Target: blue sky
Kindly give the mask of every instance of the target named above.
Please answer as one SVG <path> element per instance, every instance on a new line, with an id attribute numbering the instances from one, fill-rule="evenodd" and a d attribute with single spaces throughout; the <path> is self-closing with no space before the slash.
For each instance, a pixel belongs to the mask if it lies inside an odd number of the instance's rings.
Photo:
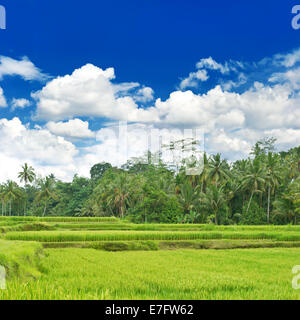
<path id="1" fill-rule="evenodd" d="M 120 160 L 104 133 L 120 121 L 130 121 L 132 128 L 180 128 L 202 128 L 207 138 L 206 149 L 209 153 L 220 152 L 227 158 L 231 160 L 247 156 L 251 146 L 256 139 L 272 135 L 278 139 L 278 148 L 286 149 L 300 144 L 299 99 L 300 31 L 291 28 L 292 10 L 297 1 L 280 0 L 274 1 L 182 1 L 176 0 L 152 1 L 74 1 L 0 0 L 0 5 L 5 6 L 7 15 L 7 30 L 0 30 L 0 135 L 6 139 L 0 152 L 0 163 L 9 164 L 9 170 L 0 174 L 0 180 L 14 177 L 16 168 L 26 161 L 32 164 L 43 175 L 53 172 L 62 179 L 70 180 L 75 171 L 87 176 L 89 168 L 93 163 L 110 160 L 118 165 Z M 142 148 L 141 143 L 132 135 L 130 142 L 130 155 L 138 155 Z"/>

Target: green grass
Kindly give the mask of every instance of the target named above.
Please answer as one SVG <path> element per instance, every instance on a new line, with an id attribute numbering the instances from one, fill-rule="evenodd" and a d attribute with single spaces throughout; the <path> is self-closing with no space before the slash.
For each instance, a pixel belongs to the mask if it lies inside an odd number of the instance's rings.
<path id="1" fill-rule="evenodd" d="M 38 222 L 36 221 L 43 222 L 112 222 L 119 222 L 120 220 L 114 217 L 46 217 L 26 216 L 13 216 L 9 217 L 5 216 L 0 216 L 0 224 L 4 221 L 15 221 L 19 222 L 30 221 L 28 222 L 33 221 Z"/>
<path id="2" fill-rule="evenodd" d="M 135 240 L 187 240 L 210 239 L 229 239 L 244 240 L 248 239 L 257 240 L 295 241 L 300 241 L 300 232 L 286 231 L 261 232 L 257 231 L 208 231 L 29 231 L 27 232 L 11 232 L 4 235 L 5 240 L 39 241 L 42 242 L 54 242 L 87 241 L 115 241 L 124 240 L 128 241 Z"/>
<path id="3" fill-rule="evenodd" d="M 8 290 L 0 290 L 0 299 L 166 299 L 300 299 L 300 292 L 291 288 L 292 266 L 300 264 L 300 226 L 217 226 L 210 224 L 134 224 L 127 221 L 109 217 L 91 218 L 45 217 L 0 217 L 0 265 L 5 266 L 8 274 Z"/>
<path id="4" fill-rule="evenodd" d="M 15 280 L 10 281 L 7 290 L 0 291 L 0 299 L 164 299 L 295 299 L 300 300 L 300 291 L 294 290 L 291 285 L 292 275 L 291 271 L 293 266 L 299 264 L 300 249 L 278 249 L 220 250 L 189 250 L 137 252 L 133 251 L 121 252 L 106 252 L 89 249 L 78 249 L 71 248 L 67 249 L 46 249 L 47 257 L 43 259 L 43 267 L 45 271 L 37 281 L 30 281 L 26 283 Z"/>
<path id="5" fill-rule="evenodd" d="M 57 223 L 53 225 L 58 229 L 81 230 L 121 230 L 144 231 L 208 231 L 300 231 L 300 226 L 290 226 L 292 225 L 284 226 L 220 226 L 216 226 L 212 224 L 146 224 L 120 223 L 103 223 L 93 222 L 83 223 L 77 222 L 79 223 Z"/>
<path id="6" fill-rule="evenodd" d="M 118 219 L 113 217 L 96 217 L 92 218 L 78 217 L 9 217 L 0 217 L 0 232 L 25 231 L 35 230 L 35 225 L 45 225 L 44 229 L 48 229 L 63 230 L 77 230 L 81 231 L 88 230 L 117 230 L 140 231 L 232 231 L 236 232 L 245 231 L 250 232 L 254 231 L 259 232 L 272 232 L 276 231 L 288 232 L 300 232 L 300 225 L 296 226 L 289 225 L 281 226 L 268 225 L 256 226 L 231 225 L 227 226 L 216 226 L 213 224 L 134 224 L 127 221 Z M 32 223 L 32 228 L 29 227 Z"/>
<path id="7" fill-rule="evenodd" d="M 42 246 L 41 244 L 34 242 L 24 242 L 6 241 L 0 240 L 0 265 L 5 267 L 8 279 L 12 279 L 17 278 L 22 280 L 26 279 L 37 278 L 40 274 L 40 261 L 43 255 Z"/>

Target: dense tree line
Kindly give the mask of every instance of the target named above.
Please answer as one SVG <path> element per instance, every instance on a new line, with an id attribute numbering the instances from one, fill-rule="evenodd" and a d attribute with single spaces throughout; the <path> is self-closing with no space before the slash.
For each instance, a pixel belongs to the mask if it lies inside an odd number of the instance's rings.
<path id="1" fill-rule="evenodd" d="M 140 159 L 130 160 L 120 168 L 113 167 L 108 163 L 100 163 L 93 166 L 90 171 L 92 177 L 86 178 L 75 175 L 72 182 L 61 182 L 52 175 L 43 178 L 37 177 L 33 168 L 25 164 L 19 174 L 19 183 L 8 181 L 0 186 L 1 214 L 5 215 L 106 216 L 117 216 L 138 223 L 150 222 L 167 223 L 204 223 L 227 224 L 297 224 L 297 219 L 300 215 L 300 147 L 292 149 L 287 152 L 274 152 L 275 139 L 270 138 L 257 142 L 248 158 L 231 163 L 222 158 L 220 154 L 209 156 L 205 154 L 203 160 L 204 164 L 203 171 L 198 175 L 187 175 L 183 165 L 176 171 L 170 169 L 161 161 L 157 164 L 146 163 Z"/>

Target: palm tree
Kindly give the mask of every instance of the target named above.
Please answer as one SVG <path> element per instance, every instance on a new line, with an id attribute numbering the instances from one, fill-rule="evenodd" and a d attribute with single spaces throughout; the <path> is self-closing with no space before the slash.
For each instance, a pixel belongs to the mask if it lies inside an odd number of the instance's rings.
<path id="1" fill-rule="evenodd" d="M 198 200 L 199 196 L 197 191 L 195 190 L 190 182 L 186 182 L 180 186 L 179 201 L 182 205 L 185 213 L 190 213 L 193 208 L 194 210 L 195 204 Z"/>
<path id="2" fill-rule="evenodd" d="M 0 191 L 1 207 L 2 205 L 1 211 L 3 217 L 6 213 L 5 198 L 5 187 L 4 185 L 0 185 Z"/>
<path id="3" fill-rule="evenodd" d="M 11 217 L 12 209 L 12 201 L 16 200 L 21 197 L 21 192 L 18 186 L 15 182 L 9 180 L 6 185 L 4 192 L 4 196 L 5 200 L 8 200 L 9 204 L 9 214 Z"/>
<path id="4" fill-rule="evenodd" d="M 211 185 L 207 190 L 206 194 L 202 193 L 201 195 L 202 199 L 202 205 L 207 209 L 213 212 L 215 219 L 215 224 L 218 225 L 218 211 L 226 204 L 228 200 L 225 195 L 223 187 L 218 188 L 217 186 L 213 185 Z"/>
<path id="5" fill-rule="evenodd" d="M 292 166 L 291 170 L 292 172 L 293 178 L 295 178 L 299 177 L 300 173 L 300 147 L 294 149 L 292 156 Z"/>
<path id="6" fill-rule="evenodd" d="M 242 192 L 241 188 L 242 186 L 243 177 L 247 175 L 249 170 L 250 159 L 242 159 L 244 160 L 239 160 L 234 163 L 232 173 L 232 178 L 234 178 L 229 181 L 232 186 L 231 190 L 235 191 L 233 192 L 235 193 L 239 192 L 242 201 L 241 206 L 244 207 L 245 197 L 245 192 Z"/>
<path id="7" fill-rule="evenodd" d="M 25 185 L 26 185 L 30 182 L 31 184 L 34 180 L 36 175 L 35 174 L 33 167 L 27 165 L 29 164 L 25 163 L 22 167 L 22 171 L 19 172 L 18 177 L 22 183 L 24 180 Z"/>
<path id="8" fill-rule="evenodd" d="M 44 204 L 43 217 L 45 216 L 47 207 L 47 204 L 50 199 L 55 199 L 58 197 L 57 196 L 54 191 L 54 185 L 55 181 L 49 176 L 44 179 L 45 180 L 40 180 L 39 183 L 40 187 L 40 191 L 36 194 L 36 201 L 44 200 Z"/>
<path id="9" fill-rule="evenodd" d="M 203 161 L 203 169 L 200 175 L 201 188 L 201 192 L 206 192 L 206 186 L 208 178 L 209 168 L 209 163 L 206 152 L 205 154 L 204 152 Z"/>
<path id="10" fill-rule="evenodd" d="M 36 176 L 34 171 L 33 167 L 27 165 L 29 164 L 25 163 L 22 167 L 22 171 L 19 172 L 18 177 L 20 180 L 20 182 L 23 182 L 24 180 L 25 185 L 25 189 L 26 191 L 27 184 L 33 182 Z M 24 217 L 26 214 L 26 199 L 25 197 L 24 212 Z"/>
<path id="11" fill-rule="evenodd" d="M 277 167 L 278 163 L 278 156 L 273 154 L 272 152 L 269 152 L 266 161 L 266 166 L 267 172 L 266 181 L 268 188 L 267 212 L 267 221 L 269 224 L 270 218 L 270 202 L 271 192 L 272 190 L 274 194 L 276 190 L 276 189 L 279 185 L 281 178 L 280 172 Z"/>
<path id="12" fill-rule="evenodd" d="M 289 220 L 291 222 L 295 224 L 296 226 L 297 222 L 297 218 L 300 213 L 300 178 L 298 178 L 298 179 L 290 183 L 286 191 L 282 194 L 280 199 L 276 200 L 274 203 L 274 209 L 275 207 L 274 213 L 275 215 L 279 215 L 286 216 Z"/>
<path id="13" fill-rule="evenodd" d="M 246 213 L 248 213 L 254 193 L 259 193 L 263 191 L 265 182 L 265 177 L 263 168 L 258 158 L 254 158 L 253 162 L 249 163 L 248 173 L 245 177 L 244 175 L 241 186 L 244 189 L 248 189 L 251 194 L 248 205 Z"/>
<path id="14" fill-rule="evenodd" d="M 212 157 L 209 162 L 208 176 L 212 182 L 214 184 L 217 186 L 223 182 L 229 179 L 230 177 L 229 167 L 226 161 L 221 159 L 221 155 L 217 154 Z"/>
<path id="15" fill-rule="evenodd" d="M 131 194 L 130 189 L 131 189 L 130 184 L 128 177 L 128 174 L 123 172 L 124 173 L 119 174 L 116 179 L 112 183 L 110 187 L 110 190 L 107 195 L 108 205 L 111 206 L 116 207 L 119 213 L 119 215 L 122 219 L 124 216 L 126 211 L 126 207 L 129 202 L 129 199 Z"/>

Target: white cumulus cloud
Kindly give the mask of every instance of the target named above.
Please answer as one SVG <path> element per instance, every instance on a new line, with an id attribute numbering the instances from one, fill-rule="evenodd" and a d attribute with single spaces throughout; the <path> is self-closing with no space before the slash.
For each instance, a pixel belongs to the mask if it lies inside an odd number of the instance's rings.
<path id="1" fill-rule="evenodd" d="M 187 88 L 188 87 L 196 87 L 198 84 L 198 80 L 204 82 L 208 80 L 209 78 L 209 77 L 206 70 L 199 70 L 196 72 L 191 72 L 188 77 L 182 80 L 180 84 L 180 88 L 183 89 Z"/>
<path id="2" fill-rule="evenodd" d="M 17 60 L 9 57 L 4 56 L 0 56 L 0 80 L 5 76 L 19 76 L 23 78 L 25 80 L 43 80 L 47 79 L 48 76 L 42 73 L 39 68 L 36 67 L 27 57 L 23 57 L 21 60 Z"/>
<path id="3" fill-rule="evenodd" d="M 145 120 L 153 120 L 153 113 L 148 110 L 139 109 L 132 96 L 124 96 L 118 97 L 115 95 L 116 89 L 111 81 L 115 78 L 114 69 L 110 68 L 103 70 L 91 64 L 87 64 L 81 68 L 75 70 L 72 74 L 57 78 L 49 82 L 39 91 L 31 95 L 37 102 L 37 111 L 36 118 L 44 120 L 60 120 L 69 119 L 82 116 L 93 116 L 116 120 L 122 119 L 132 121 Z M 117 89 L 120 90 L 120 84 Z"/>
<path id="4" fill-rule="evenodd" d="M 90 130 L 89 128 L 89 124 L 87 121 L 83 121 L 79 119 L 75 119 L 65 122 L 54 122 L 52 121 L 48 122 L 45 126 L 50 132 L 56 135 L 65 137 L 74 138 L 91 138 L 95 137 L 95 133 Z"/>
<path id="5" fill-rule="evenodd" d="M 22 109 L 27 107 L 31 105 L 30 101 L 24 98 L 20 98 L 20 99 L 13 98 L 11 103 L 12 107 L 12 110 L 15 110 L 16 108 L 20 108 Z"/>
<path id="6" fill-rule="evenodd" d="M 31 129 L 21 123 L 22 122 L 16 117 L 11 120 L 5 119 L 0 119 L 0 146 L 1 144 L 0 161 L 1 166 L 0 173 L 0 181 L 8 179 L 17 179 L 17 171 L 21 166 L 25 162 L 31 163 L 38 171 L 44 174 L 50 174 L 51 172 L 58 173 L 60 178 L 64 179 L 69 178 L 68 173 L 75 171 L 74 158 L 78 152 L 75 146 L 61 137 L 58 137 L 52 134 L 48 130 L 40 129 Z"/>

